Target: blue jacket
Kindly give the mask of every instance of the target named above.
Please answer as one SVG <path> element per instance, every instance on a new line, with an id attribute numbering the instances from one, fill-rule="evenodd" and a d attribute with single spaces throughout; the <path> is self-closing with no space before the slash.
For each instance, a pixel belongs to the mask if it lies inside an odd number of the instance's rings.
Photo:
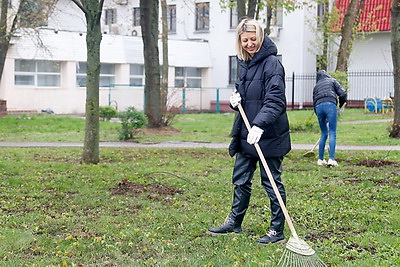
<path id="1" fill-rule="evenodd" d="M 319 104 L 323 102 L 331 102 L 337 105 L 339 96 L 339 107 L 342 107 L 347 100 L 347 93 L 342 87 L 337 80 L 332 78 L 326 71 L 322 70 L 317 73 L 317 82 L 313 90 L 313 103 L 314 107 Z"/>
<path id="2" fill-rule="evenodd" d="M 236 89 L 240 94 L 242 99 L 241 103 L 252 127 L 254 124 L 264 130 L 259 143 L 265 157 L 280 157 L 286 155 L 291 149 L 291 144 L 289 130 L 289 124 L 286 112 L 285 81 L 285 73 L 284 68 L 276 56 L 277 54 L 277 47 L 269 37 L 265 36 L 264 41 L 260 49 L 253 57 L 250 61 L 246 61 L 238 60 L 239 66 L 239 72 L 238 79 L 236 83 Z M 254 145 L 247 144 L 247 138 L 248 132 L 240 114 L 235 119 L 231 134 L 233 138 L 229 150 L 231 157 L 238 152 L 242 152 L 245 156 L 258 158 Z"/>

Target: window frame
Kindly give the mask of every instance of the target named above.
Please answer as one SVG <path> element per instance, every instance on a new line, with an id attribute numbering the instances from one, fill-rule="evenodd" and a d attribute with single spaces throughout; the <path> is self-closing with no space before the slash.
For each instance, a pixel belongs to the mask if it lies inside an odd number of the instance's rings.
<path id="1" fill-rule="evenodd" d="M 48 20 L 49 12 L 48 7 L 44 6 L 46 5 L 45 1 L 41 0 L 36 0 L 38 1 L 28 1 L 22 2 L 22 4 L 20 8 L 20 13 L 21 13 L 19 17 L 20 26 L 22 27 L 29 28 L 34 28 L 39 27 L 48 26 Z M 36 14 L 33 17 L 32 14 Z M 11 1 L 8 2 L 11 4 Z"/>
<path id="2" fill-rule="evenodd" d="M 129 82 L 130 86 L 143 86 L 144 84 L 144 76 L 145 78 L 144 71 L 144 65 L 142 64 L 130 64 L 129 67 Z M 132 73 L 133 68 L 132 67 L 135 66 L 140 66 L 140 72 L 142 73 Z M 141 80 L 140 84 L 133 82 L 134 79 L 138 80 L 139 79 Z"/>
<path id="3" fill-rule="evenodd" d="M 133 26 L 140 26 L 140 7 L 134 7 L 132 13 L 133 19 L 133 23 L 132 21 Z"/>
<path id="4" fill-rule="evenodd" d="M 100 73 L 99 78 L 99 87 L 108 87 L 110 83 L 111 84 L 114 84 L 115 82 L 116 73 L 115 72 L 116 68 L 116 64 L 112 63 L 101 63 Z M 87 68 L 86 66 L 86 62 L 82 61 L 78 61 L 76 65 L 76 87 L 83 88 L 81 87 L 86 87 L 87 83 L 87 77 L 86 72 Z M 111 72 L 113 73 L 105 73 L 104 71 L 104 67 L 102 66 L 112 66 L 113 71 Z M 105 79 L 110 79 L 110 82 L 102 83 Z M 80 64 L 85 64 L 84 67 Z M 80 71 L 82 69 L 85 71 Z M 83 82 L 84 83 L 79 83 L 79 82 Z"/>
<path id="5" fill-rule="evenodd" d="M 61 88 L 61 73 L 62 63 L 61 61 L 39 60 L 34 60 L 16 59 L 14 70 L 14 85 L 17 87 L 24 87 L 47 88 Z M 16 67 L 21 65 L 17 64 L 18 61 L 34 63 L 32 64 L 33 69 L 30 71 L 17 70 Z M 55 64 L 57 71 L 49 71 L 38 69 L 40 68 L 39 63 L 50 63 Z M 42 76 L 53 77 L 57 78 L 54 80 L 49 80 L 52 81 L 56 81 L 55 83 L 48 85 L 40 84 Z M 32 77 L 32 83 L 26 84 L 17 83 L 17 77 L 19 76 Z M 48 78 L 44 80 L 49 81 Z"/>
<path id="6" fill-rule="evenodd" d="M 273 20 L 273 26 L 283 27 L 283 7 L 279 6 L 279 5 L 277 2 L 273 11 L 273 17 L 272 22 Z"/>
<path id="7" fill-rule="evenodd" d="M 326 12 L 327 8 L 326 7 L 326 3 L 324 2 L 318 2 L 317 7 L 317 28 L 319 29 L 323 27 L 324 19 Z"/>
<path id="8" fill-rule="evenodd" d="M 197 2 L 199 3 L 195 3 L 195 30 L 198 31 L 209 31 L 210 27 L 210 2 Z"/>
<path id="9" fill-rule="evenodd" d="M 202 68 L 188 67 L 175 67 L 175 75 L 174 84 L 176 88 L 183 88 L 181 87 L 188 88 L 202 88 L 203 70 Z M 198 86 L 191 86 L 190 81 L 198 81 Z M 194 75 L 190 75 L 191 70 L 199 73 L 199 75 L 198 76 Z M 177 84 L 177 80 L 181 81 L 181 84 Z"/>
<path id="10" fill-rule="evenodd" d="M 104 10 L 105 18 L 105 25 L 111 25 L 116 23 L 117 21 L 117 10 L 114 8 L 108 8 Z"/>
<path id="11" fill-rule="evenodd" d="M 237 26 L 239 22 L 238 19 L 238 14 L 236 6 L 235 8 L 230 8 L 230 29 L 236 29 Z"/>
<path id="12" fill-rule="evenodd" d="M 168 5 L 167 8 L 167 23 L 168 33 L 176 33 L 176 19 L 177 21 L 176 14 L 176 5 Z"/>
<path id="13" fill-rule="evenodd" d="M 239 65 L 237 60 L 237 56 L 229 56 L 229 81 L 228 81 L 230 85 L 234 85 L 236 83 L 239 71 Z"/>

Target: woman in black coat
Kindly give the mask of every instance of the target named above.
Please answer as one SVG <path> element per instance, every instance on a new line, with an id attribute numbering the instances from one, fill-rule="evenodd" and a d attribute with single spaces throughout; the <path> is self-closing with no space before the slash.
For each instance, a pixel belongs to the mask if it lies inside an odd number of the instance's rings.
<path id="1" fill-rule="evenodd" d="M 283 66 L 277 57 L 277 47 L 269 37 L 265 35 L 262 28 L 256 20 L 246 18 L 239 23 L 237 30 L 237 41 L 236 46 L 238 61 L 240 67 L 238 80 L 236 84 L 236 91 L 231 97 L 231 107 L 236 110 L 240 102 L 252 126 L 250 133 L 246 128 L 243 120 L 239 114 L 236 118 L 232 130 L 233 138 L 229 148 L 230 156 L 236 156 L 232 179 L 234 186 L 234 192 L 231 212 L 223 225 L 217 228 L 211 228 L 206 232 L 211 235 L 227 234 L 231 232 L 240 233 L 242 222 L 250 202 L 252 179 L 258 161 L 260 168 L 262 185 L 269 196 L 271 209 L 271 221 L 269 229 L 266 235 L 258 239 L 258 243 L 274 243 L 285 239 L 283 234 L 285 219 L 281 208 L 254 146 L 256 142 L 260 145 L 279 191 L 284 202 L 286 202 L 286 194 L 281 178 L 283 157 L 290 151 L 291 147 L 288 118 L 286 112 L 285 81 L 285 74 Z"/>

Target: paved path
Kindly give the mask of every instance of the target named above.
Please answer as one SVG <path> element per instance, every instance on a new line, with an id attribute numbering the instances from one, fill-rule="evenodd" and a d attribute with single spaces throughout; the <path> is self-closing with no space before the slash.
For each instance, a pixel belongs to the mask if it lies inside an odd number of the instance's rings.
<path id="1" fill-rule="evenodd" d="M 167 141 L 169 142 L 147 143 L 147 144 L 131 142 L 100 142 L 100 147 L 111 147 L 146 148 L 204 148 L 227 149 L 229 145 L 228 143 L 193 142 L 183 141 Z M 0 142 L 0 147 L 83 147 L 83 143 L 69 142 L 70 143 L 58 142 Z M 357 150 L 372 151 L 377 150 L 400 151 L 400 146 L 361 146 L 341 145 L 337 145 L 336 150 Z M 386 122 L 392 121 L 392 119 L 379 119 L 377 120 L 354 121 L 338 122 L 341 124 L 356 124 L 363 123 Z M 292 149 L 299 150 L 312 150 L 315 144 L 292 144 Z"/>
<path id="2" fill-rule="evenodd" d="M 100 142 L 100 147 L 116 147 L 139 148 L 204 148 L 227 149 L 229 144 L 227 143 L 216 143 L 196 142 L 174 141 L 168 142 L 162 142 L 156 143 L 146 144 L 131 142 Z M 71 143 L 49 142 L 0 142 L 0 147 L 83 147 L 83 143 Z M 363 151 L 372 150 L 379 150 L 400 151 L 400 146 L 360 146 L 342 145 L 338 145 L 335 150 L 365 150 Z M 311 150 L 314 146 L 314 144 L 292 144 L 292 149 L 301 150 Z"/>
<path id="3" fill-rule="evenodd" d="M 354 121 L 348 121 L 340 122 L 340 121 L 337 123 L 342 124 L 358 124 L 369 123 L 386 122 L 393 122 L 393 119 L 373 119 L 375 120 L 370 120 Z"/>

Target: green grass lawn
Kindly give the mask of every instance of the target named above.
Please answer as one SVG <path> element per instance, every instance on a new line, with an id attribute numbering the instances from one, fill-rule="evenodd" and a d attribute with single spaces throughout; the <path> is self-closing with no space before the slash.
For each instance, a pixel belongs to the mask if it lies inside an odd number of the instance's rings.
<path id="1" fill-rule="evenodd" d="M 11 141 L 20 142 L 25 141 L 48 142 L 83 142 L 85 127 L 85 121 L 81 118 L 41 114 L 26 116 L 8 115 L 0 118 L 0 141 Z M 143 131 L 138 133 L 134 142 L 149 143 L 167 141 L 187 141 L 229 143 L 231 138 L 229 136 L 235 113 L 213 114 L 177 114 L 171 126 L 175 130 L 151 131 Z M 361 109 L 346 109 L 344 114 L 340 117 L 337 134 L 337 144 L 342 145 L 399 145 L 400 141 L 389 137 L 388 127 L 392 124 L 389 122 L 357 123 L 347 124 L 352 121 L 367 121 L 385 119 L 393 119 L 393 115 L 383 114 L 366 113 Z M 319 129 L 316 117 L 312 110 L 287 111 L 292 128 L 291 133 L 292 142 L 300 144 L 313 144 L 319 139 Z M 118 131 L 121 125 L 116 122 L 106 122 L 100 121 L 100 141 L 118 141 Z M 306 126 L 306 121 L 312 125 L 301 130 L 302 126 Z"/>
<path id="2" fill-rule="evenodd" d="M 259 246 L 255 240 L 267 231 L 269 220 L 269 201 L 260 185 L 258 170 L 255 176 L 251 204 L 243 225 L 244 234 L 215 237 L 206 236 L 205 231 L 210 227 L 219 226 L 229 212 L 232 195 L 231 175 L 234 160 L 228 156 L 226 149 L 214 149 L 100 148 L 100 164 L 94 165 L 81 164 L 81 148 L 3 148 L 0 152 L 0 266 L 275 266 L 285 249 L 283 245 Z M 290 151 L 285 159 L 283 178 L 286 187 L 288 200 L 287 206 L 299 236 L 306 240 L 328 266 L 400 266 L 399 170 L 400 154 L 396 151 L 336 151 L 339 168 L 317 168 L 314 158 L 303 158 L 304 151 Z M 82 118 L 40 114 L 36 115 L 9 115 L 0 118 L 0 142 L 10 141 L 21 142 L 83 142 L 85 122 Z M 170 129 L 140 132 L 134 141 L 145 143 L 168 141 L 230 142 L 229 134 L 235 113 L 220 114 L 185 114 L 177 115 Z M 390 123 L 382 122 L 348 124 L 348 122 L 392 118 L 388 115 L 365 113 L 361 110 L 347 109 L 341 118 L 338 130 L 338 145 L 399 145 L 399 140 L 389 138 L 387 128 Z M 315 143 L 320 135 L 313 110 L 288 111 L 291 125 L 296 126 L 291 132 L 292 143 Z M 100 141 L 118 141 L 119 122 L 100 122 Z M 288 238 L 290 233 L 287 227 L 285 233 Z M 309 124 L 303 131 L 303 124 Z"/>
<path id="3" fill-rule="evenodd" d="M 232 194 L 231 176 L 233 164 L 225 149 L 156 149 L 101 148 L 100 164 L 94 165 L 80 164 L 81 148 L 0 148 L 0 266 L 275 266 L 285 249 L 283 245 L 260 246 L 255 240 L 266 232 L 269 222 L 269 202 L 260 184 L 258 170 L 254 179 L 251 203 L 243 224 L 243 234 L 212 237 L 205 235 L 207 228 L 221 225 L 230 210 Z M 302 157 L 304 151 L 291 151 L 284 161 L 283 177 L 287 193 L 287 207 L 299 236 L 306 240 L 328 266 L 400 266 L 399 166 L 400 153 L 391 151 L 367 152 L 337 151 L 340 168 L 317 167 L 314 159 Z M 284 233 L 288 238 L 290 234 L 287 226 Z"/>

